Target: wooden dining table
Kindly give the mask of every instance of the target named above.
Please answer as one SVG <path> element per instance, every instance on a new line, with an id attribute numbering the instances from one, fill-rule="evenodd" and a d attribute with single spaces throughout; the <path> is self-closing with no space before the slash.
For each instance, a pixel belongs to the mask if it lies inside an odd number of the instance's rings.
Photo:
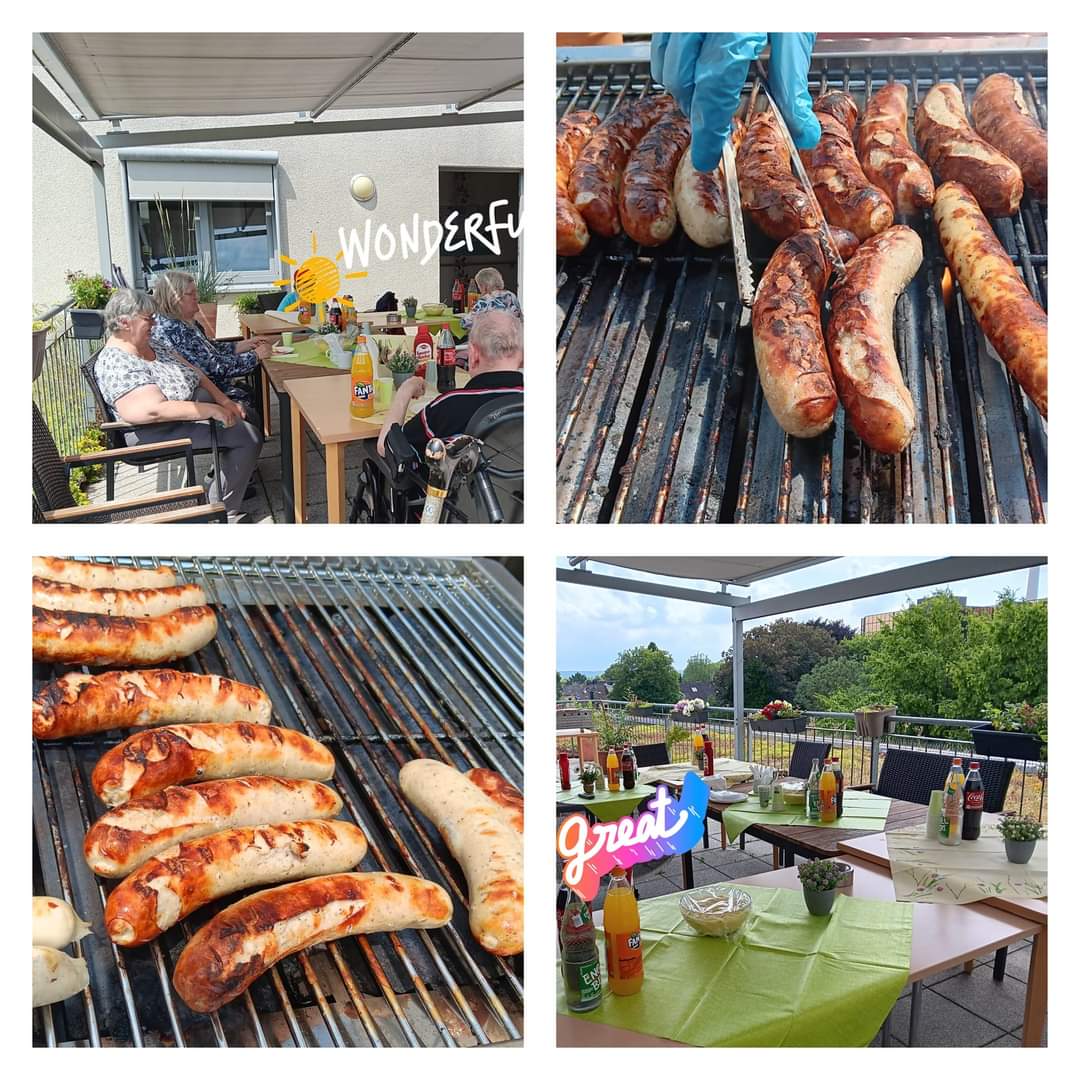
<path id="1" fill-rule="evenodd" d="M 1029 917 L 983 905 L 945 905 L 912 904 L 912 930 L 909 981 L 914 988 L 933 975 L 1039 933 L 1039 924 Z M 600 1046 L 680 1046 L 685 1044 L 609 1025 L 589 1021 L 559 1013 L 556 1018 L 556 1044 L 560 1047 Z M 855 871 L 851 886 L 843 892 L 854 897 L 895 902 L 890 873 L 880 865 L 851 856 L 850 861 Z M 796 867 L 785 868 L 724 883 L 801 890 Z M 1032 1008 L 1037 1010 L 1040 998 L 1045 1007 L 1045 968 L 1037 985 L 1038 971 L 1029 971 L 1028 998 L 1035 998 Z M 1037 1045 L 1041 1037 L 1041 1027 L 1032 1019 L 1029 1032 L 1029 1012 L 1025 1009 L 1024 1045 Z M 736 1001 L 718 1002 L 718 1007 L 737 1007 Z"/>

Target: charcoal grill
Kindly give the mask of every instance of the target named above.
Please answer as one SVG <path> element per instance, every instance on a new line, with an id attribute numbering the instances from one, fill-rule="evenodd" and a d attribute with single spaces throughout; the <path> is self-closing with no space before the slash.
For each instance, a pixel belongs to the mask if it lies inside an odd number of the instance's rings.
<path id="1" fill-rule="evenodd" d="M 217 639 L 183 664 L 189 671 L 217 673 L 261 686 L 271 698 L 276 723 L 300 730 L 330 746 L 338 762 L 333 784 L 345 802 L 344 815 L 364 828 L 371 846 L 360 869 L 416 874 L 440 883 L 454 899 L 455 920 L 443 930 L 349 937 L 288 958 L 254 983 L 246 993 L 211 1016 L 192 1013 L 171 989 L 171 968 L 194 930 L 235 896 L 203 909 L 147 947 L 118 950 L 103 933 L 103 904 L 111 884 L 92 876 L 82 857 L 82 837 L 103 809 L 88 782 L 96 760 L 119 736 L 34 743 L 34 892 L 66 898 L 96 930 L 79 944 L 91 970 L 89 992 L 33 1012 L 34 1045 L 237 1046 L 352 1046 L 487 1045 L 521 1038 L 523 958 L 499 959 L 482 950 L 469 934 L 464 877 L 433 827 L 403 799 L 395 779 L 406 760 L 427 755 L 462 769 L 479 766 L 495 769 L 520 787 L 523 779 L 523 669 L 521 589 L 501 566 L 486 560 L 396 559 L 117 559 L 105 561 L 175 567 L 181 579 L 202 583 L 219 615 Z M 60 669 L 34 664 L 35 690 Z"/>
<path id="2" fill-rule="evenodd" d="M 679 228 L 667 246 L 640 249 L 624 235 L 609 242 L 594 237 L 583 255 L 558 260 L 558 517 L 564 522 L 896 522 L 901 523 L 1042 522 L 1046 520 L 1046 424 L 990 349 L 959 290 L 955 291 L 928 211 L 907 222 L 921 234 L 925 253 L 923 267 L 896 304 L 897 353 L 919 418 L 910 448 L 897 457 L 877 454 L 857 439 L 840 408 L 832 429 L 813 440 L 791 439 L 779 428 L 761 394 L 749 330 L 738 330 L 740 309 L 731 247 L 707 251 L 692 244 Z M 893 40 L 819 43 L 809 74 L 810 90 L 847 89 L 862 110 L 869 95 L 892 79 L 908 84 L 911 113 L 933 83 L 953 80 L 968 102 L 981 78 L 1001 70 L 1020 78 L 1027 101 L 1043 126 L 1047 123 L 1047 59 L 1045 38 L 982 38 L 970 42 Z M 650 80 L 646 46 L 566 50 L 558 64 L 557 113 L 585 107 L 605 116 L 621 101 L 661 90 Z M 1047 207 L 1025 194 L 1019 213 L 992 225 L 1038 303 L 1047 305 Z M 756 283 L 776 245 L 749 224 L 748 238 Z M 743 110 L 749 102 L 758 68 L 744 86 Z"/>

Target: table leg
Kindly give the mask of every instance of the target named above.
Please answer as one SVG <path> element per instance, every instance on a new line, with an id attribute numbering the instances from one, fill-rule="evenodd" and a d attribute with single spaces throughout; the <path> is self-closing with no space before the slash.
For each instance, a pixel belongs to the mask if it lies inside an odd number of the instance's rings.
<path id="1" fill-rule="evenodd" d="M 285 522 L 294 524 L 296 517 L 292 449 L 293 445 L 292 432 L 292 412 L 290 395 L 282 391 L 276 393 L 279 411 L 280 447 L 282 485 Z"/>
<path id="2" fill-rule="evenodd" d="M 261 400 L 264 425 L 264 436 L 269 439 L 272 435 L 272 425 L 270 413 L 270 381 L 265 369 L 261 364 L 259 368 L 260 376 Z"/>
<path id="3" fill-rule="evenodd" d="M 303 416 L 298 408 L 291 408 L 291 466 L 293 478 L 294 522 L 303 524 L 306 508 L 306 434 Z M 283 469 L 286 464 L 283 459 Z"/>
<path id="4" fill-rule="evenodd" d="M 326 485 L 328 521 L 332 523 L 342 523 L 345 519 L 345 443 L 336 443 L 326 447 Z"/>
<path id="5" fill-rule="evenodd" d="M 1022 1046 L 1040 1046 L 1045 1026 L 1047 1006 L 1047 930 L 1045 926 L 1033 937 L 1029 964 L 1022 1039 Z"/>
<path id="6" fill-rule="evenodd" d="M 996 950 L 993 969 L 993 980 L 1000 982 L 1005 979 L 1008 956 L 1008 947 L 1006 946 Z"/>
<path id="7" fill-rule="evenodd" d="M 688 890 L 694 888 L 694 880 L 692 856 L 690 851 L 682 853 L 682 865 L 684 889 Z"/>
<path id="8" fill-rule="evenodd" d="M 918 1029 L 921 1016 L 923 986 L 921 980 L 912 984 L 910 1008 L 908 1047 L 913 1047 L 917 1045 Z"/>

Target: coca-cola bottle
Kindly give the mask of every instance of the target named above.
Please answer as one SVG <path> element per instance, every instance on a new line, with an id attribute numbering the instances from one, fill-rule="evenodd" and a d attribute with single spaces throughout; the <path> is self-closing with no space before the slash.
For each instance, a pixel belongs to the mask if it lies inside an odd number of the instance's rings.
<path id="1" fill-rule="evenodd" d="M 981 830 L 981 820 L 984 803 L 984 786 L 981 778 L 979 761 L 972 761 L 963 788 L 963 812 L 961 836 L 963 840 L 978 840 Z"/>
<path id="2" fill-rule="evenodd" d="M 455 278 L 452 293 L 452 309 L 455 314 L 460 314 L 464 312 L 465 308 L 465 297 L 466 293 L 464 281 L 460 278 Z"/>
<path id="3" fill-rule="evenodd" d="M 454 339 L 448 324 L 444 324 L 438 335 L 436 342 L 437 372 L 437 389 L 439 394 L 444 394 L 455 389 L 456 356 L 456 349 Z"/>
<path id="4" fill-rule="evenodd" d="M 636 772 L 635 761 L 628 744 L 624 749 L 621 758 L 621 769 L 623 786 L 624 790 L 632 790 L 636 785 Z"/>

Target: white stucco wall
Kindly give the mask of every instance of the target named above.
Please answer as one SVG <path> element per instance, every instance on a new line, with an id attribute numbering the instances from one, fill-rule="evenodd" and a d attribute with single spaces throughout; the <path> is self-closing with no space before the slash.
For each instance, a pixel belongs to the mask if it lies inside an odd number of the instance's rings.
<path id="1" fill-rule="evenodd" d="M 520 170 L 523 166 L 523 124 L 499 123 L 473 126 L 183 144 L 183 148 L 221 148 L 277 151 L 280 227 L 284 252 L 299 260 L 310 254 L 312 230 L 318 235 L 320 254 L 332 255 L 338 249 L 337 230 L 340 225 L 360 227 L 370 217 L 373 230 L 384 223 L 395 230 L 417 211 L 423 220 L 439 218 L 439 168 Z M 45 136 L 35 130 L 34 193 L 35 290 L 40 273 L 42 282 L 59 281 L 76 256 L 87 266 L 96 264 L 93 205 L 88 179 L 79 187 L 79 161 Z M 365 279 L 348 283 L 360 306 L 371 306 L 380 294 L 390 288 L 401 298 L 412 293 L 423 301 L 439 296 L 439 264 L 437 255 L 423 268 L 416 257 L 374 265 Z M 128 219 L 123 203 L 122 164 L 116 152 L 108 151 L 105 168 L 112 258 L 133 281 Z M 206 118 L 174 118 L 167 120 L 128 120 L 124 130 L 136 131 L 217 126 Z M 369 208 L 354 201 L 347 190 L 350 178 L 359 171 L 372 176 L 377 184 L 377 197 Z M 38 140 L 52 144 L 50 153 L 67 157 L 73 164 L 48 174 L 51 162 L 36 152 Z M 75 228 L 81 246 L 85 229 L 91 246 L 85 253 L 66 239 Z M 245 117 L 239 123 L 288 122 L 293 117 Z M 107 124 L 87 124 L 94 136 L 109 130 Z M 363 114 L 334 114 L 335 121 Z"/>

